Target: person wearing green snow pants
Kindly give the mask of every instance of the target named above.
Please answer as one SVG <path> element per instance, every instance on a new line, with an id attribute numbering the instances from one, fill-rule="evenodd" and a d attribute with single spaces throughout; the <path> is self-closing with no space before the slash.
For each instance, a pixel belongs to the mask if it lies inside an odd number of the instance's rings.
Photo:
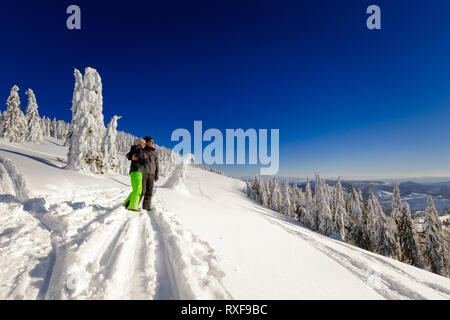
<path id="1" fill-rule="evenodd" d="M 138 208 L 142 191 L 142 181 L 143 171 L 145 163 L 144 148 L 146 144 L 145 139 L 136 139 L 134 144 L 131 148 L 130 152 L 125 156 L 131 161 L 130 170 L 130 174 L 132 189 L 132 191 L 127 198 L 123 204 L 123 206 L 129 210 L 134 211 L 139 211 Z"/>
<path id="2" fill-rule="evenodd" d="M 130 172 L 132 191 L 129 195 L 127 199 L 125 200 L 124 205 L 126 207 L 130 210 L 138 210 L 138 207 L 142 190 L 142 172 L 138 171 L 132 171 L 134 172 Z"/>

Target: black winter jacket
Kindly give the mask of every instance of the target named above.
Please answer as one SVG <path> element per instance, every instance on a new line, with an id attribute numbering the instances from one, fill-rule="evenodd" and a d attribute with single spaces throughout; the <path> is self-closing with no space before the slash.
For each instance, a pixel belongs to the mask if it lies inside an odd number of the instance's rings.
<path id="1" fill-rule="evenodd" d="M 143 174 L 144 172 L 144 176 L 154 175 L 154 179 L 159 179 L 159 162 L 158 155 L 155 149 L 155 148 L 150 147 L 146 146 L 144 150 L 148 157 L 145 160 L 145 164 Z"/>
<path id="2" fill-rule="evenodd" d="M 134 145 L 132 145 L 130 150 L 126 155 L 126 156 L 131 162 L 130 169 L 130 173 L 136 171 L 143 172 L 145 166 L 146 160 L 144 156 L 144 151 L 140 146 Z M 132 155 L 137 155 L 139 159 L 137 160 L 132 160 Z"/>

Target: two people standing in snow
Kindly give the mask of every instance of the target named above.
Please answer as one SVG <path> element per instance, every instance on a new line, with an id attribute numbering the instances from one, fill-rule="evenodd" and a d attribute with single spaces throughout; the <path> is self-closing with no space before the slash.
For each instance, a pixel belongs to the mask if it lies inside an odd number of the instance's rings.
<path id="1" fill-rule="evenodd" d="M 147 210 L 151 210 L 151 199 L 153 191 L 154 183 L 158 181 L 159 177 L 159 163 L 158 156 L 154 147 L 154 141 L 151 137 L 147 136 L 143 139 L 136 139 L 135 144 L 131 148 L 130 152 L 126 155 L 129 160 L 131 160 L 130 171 L 130 175 L 132 188 L 132 192 L 128 196 L 123 205 L 129 210 L 134 211 L 139 211 L 138 207 L 141 200 L 143 199 L 142 209 Z"/>

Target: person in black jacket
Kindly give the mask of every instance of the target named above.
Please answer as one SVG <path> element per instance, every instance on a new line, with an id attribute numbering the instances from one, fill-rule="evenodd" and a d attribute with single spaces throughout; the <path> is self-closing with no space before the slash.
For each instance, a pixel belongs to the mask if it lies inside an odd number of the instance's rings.
<path id="1" fill-rule="evenodd" d="M 143 201 L 142 208 L 145 210 L 151 210 L 151 199 L 155 182 L 157 182 L 159 178 L 159 162 L 158 155 L 154 147 L 154 141 L 152 137 L 147 136 L 143 138 L 146 142 L 146 145 L 144 149 L 145 164 L 143 174 L 141 200 L 143 197 Z"/>
<path id="2" fill-rule="evenodd" d="M 142 179 L 144 167 L 146 162 L 144 154 L 144 149 L 146 142 L 142 139 L 136 139 L 134 144 L 126 156 L 131 161 L 130 170 L 130 174 L 132 189 L 132 191 L 124 202 L 123 206 L 129 210 L 134 211 L 139 211 L 138 207 L 142 192 Z"/>

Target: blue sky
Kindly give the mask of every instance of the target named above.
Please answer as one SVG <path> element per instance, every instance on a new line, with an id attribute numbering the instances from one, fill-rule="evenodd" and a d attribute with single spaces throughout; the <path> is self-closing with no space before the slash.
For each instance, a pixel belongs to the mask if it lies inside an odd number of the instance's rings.
<path id="1" fill-rule="evenodd" d="M 347 0 L 343 1 L 310 0 L 306 1 L 140 1 L 130 0 L 125 4 L 96 1 L 21 1 L 1 3 L 0 93 L 5 102 L 13 83 L 21 87 L 22 107 L 26 107 L 25 90 L 30 87 L 35 91 L 41 114 L 70 121 L 74 66 L 81 70 L 88 66 L 96 68 L 102 77 L 105 121 L 120 113 L 119 129 L 141 136 L 152 135 L 158 144 L 173 147 L 170 137 L 175 128 L 193 129 L 193 120 L 203 120 L 203 128 L 233 128 L 280 128 L 280 176 L 305 176 L 320 172 L 325 176 L 450 176 L 450 19 L 450 2 L 445 0 L 404 2 L 396 0 L 384 1 Z M 371 4 L 380 5 L 382 13 L 382 30 L 370 31 L 365 27 L 366 9 Z M 75 31 L 66 29 L 66 7 L 71 4 L 80 5 L 82 15 L 82 29 Z M 219 166 L 231 175 L 255 174 L 258 169 L 254 166 Z"/>

